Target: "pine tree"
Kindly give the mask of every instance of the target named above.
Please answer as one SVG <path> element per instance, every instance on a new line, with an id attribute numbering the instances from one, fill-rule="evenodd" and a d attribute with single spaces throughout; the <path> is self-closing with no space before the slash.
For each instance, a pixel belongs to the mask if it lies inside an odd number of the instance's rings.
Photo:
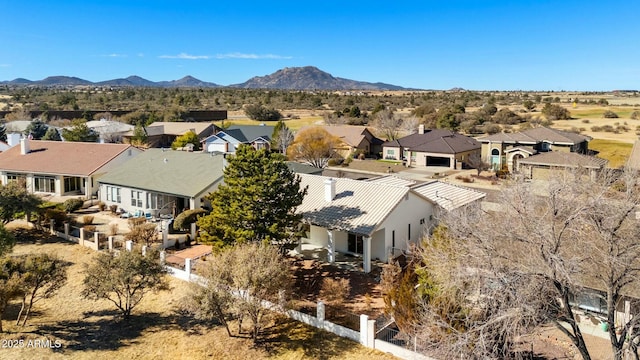
<path id="1" fill-rule="evenodd" d="M 213 208 L 210 214 L 199 219 L 198 224 L 203 232 L 202 239 L 218 248 L 237 243 L 260 241 L 282 244 L 286 244 L 296 240 L 296 233 L 302 217 L 294 211 L 301 203 L 308 189 L 300 189 L 300 178 L 288 168 L 281 154 L 271 153 L 266 150 L 258 150 L 246 145 L 238 148 L 235 155 L 228 157 L 228 165 L 224 171 L 224 185 L 220 185 L 216 191 L 208 195 Z"/>
<path id="2" fill-rule="evenodd" d="M 42 140 L 57 141 L 62 141 L 61 136 L 59 132 L 56 128 L 50 127 L 42 138 Z"/>
<path id="3" fill-rule="evenodd" d="M 38 119 L 35 119 L 31 121 L 31 122 L 24 131 L 24 135 L 27 136 L 31 135 L 32 138 L 38 140 L 42 138 L 46 133 L 48 129 L 48 127 L 42 120 Z"/>
<path id="4" fill-rule="evenodd" d="M 86 123 L 81 120 L 77 120 L 73 122 L 73 127 L 69 129 L 62 129 L 62 136 L 65 141 L 76 142 L 95 142 L 99 139 L 99 134 L 92 129 L 87 126 Z"/>

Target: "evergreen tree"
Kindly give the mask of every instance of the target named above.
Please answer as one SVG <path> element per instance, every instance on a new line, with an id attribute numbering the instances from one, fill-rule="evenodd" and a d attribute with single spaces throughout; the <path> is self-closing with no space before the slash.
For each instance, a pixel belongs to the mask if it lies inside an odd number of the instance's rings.
<path id="1" fill-rule="evenodd" d="M 38 119 L 35 119 L 31 121 L 31 122 L 27 127 L 24 132 L 24 135 L 27 136 L 31 135 L 33 139 L 39 140 L 40 139 L 45 135 L 48 129 L 48 127 L 42 120 Z"/>
<path id="2" fill-rule="evenodd" d="M 89 128 L 86 123 L 81 120 L 73 122 L 73 127 L 69 129 L 62 129 L 62 136 L 65 141 L 76 142 L 96 142 L 100 136 L 94 130 Z"/>
<path id="3" fill-rule="evenodd" d="M 262 150 L 256 150 L 249 146 L 245 145 L 239 147 L 234 155 L 228 158 L 228 165 L 224 171 L 224 183 L 215 192 L 208 195 L 213 209 L 209 215 L 199 218 L 198 224 L 203 232 L 202 239 L 218 248 L 236 243 L 256 241 L 284 244 L 296 240 L 297 230 L 301 220 L 301 214 L 296 214 L 295 210 L 302 202 L 307 190 L 300 188 L 300 179 L 287 166 L 283 155 Z"/>
<path id="4" fill-rule="evenodd" d="M 43 140 L 56 141 L 60 141 L 62 140 L 61 136 L 59 132 L 56 128 L 50 127 L 45 134 L 41 139 Z"/>

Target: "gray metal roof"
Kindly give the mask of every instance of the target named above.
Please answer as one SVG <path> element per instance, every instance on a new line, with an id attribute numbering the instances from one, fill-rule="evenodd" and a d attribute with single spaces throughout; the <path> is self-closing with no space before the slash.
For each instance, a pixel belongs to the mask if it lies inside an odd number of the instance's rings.
<path id="1" fill-rule="evenodd" d="M 385 175 L 369 179 L 366 181 L 382 184 L 397 186 L 411 186 L 416 184 L 417 182 L 413 180 L 408 179 L 392 175 Z"/>
<path id="2" fill-rule="evenodd" d="M 325 201 L 325 182 L 329 177 L 315 175 L 299 174 L 301 181 L 300 187 L 308 186 L 308 192 L 301 205 L 297 208 L 297 212 L 302 213 L 305 220 L 315 225 L 331 229 L 340 230 L 366 235 L 371 235 L 400 202 L 410 193 L 410 188 L 344 178 L 335 178 L 336 197 L 330 202 Z"/>
<path id="3" fill-rule="evenodd" d="M 110 171 L 99 179 L 100 183 L 116 185 L 188 197 L 194 197 L 213 185 L 223 181 L 223 156 L 206 153 L 155 149 L 148 149 L 120 166 Z"/>
<path id="4" fill-rule="evenodd" d="M 412 190 L 432 201 L 445 210 L 450 211 L 469 204 L 485 197 L 486 193 L 479 191 L 452 184 L 439 181 L 432 181 L 432 182 L 416 185 L 412 187 Z"/>

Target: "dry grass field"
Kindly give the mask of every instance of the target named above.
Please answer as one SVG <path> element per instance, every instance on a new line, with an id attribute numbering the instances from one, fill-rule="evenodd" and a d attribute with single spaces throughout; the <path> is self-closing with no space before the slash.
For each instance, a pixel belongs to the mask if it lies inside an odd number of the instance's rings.
<path id="1" fill-rule="evenodd" d="M 93 250 L 50 237 L 21 236 L 22 240 L 14 249 L 15 254 L 46 252 L 56 254 L 71 264 L 68 271 L 68 283 L 52 298 L 37 304 L 32 317 L 26 327 L 15 326 L 11 319 L 15 319 L 19 307 L 15 302 L 10 304 L 4 317 L 5 333 L 0 333 L 0 339 L 5 346 L 8 340 L 24 340 L 23 347 L 13 348 L 0 347 L 0 359 L 214 359 L 352 359 L 393 359 L 393 357 L 361 346 L 356 343 L 287 319 L 279 318 L 266 331 L 264 340 L 255 346 L 249 338 L 228 337 L 225 330 L 220 327 L 213 327 L 184 315 L 178 305 L 189 284 L 173 278 L 170 279 L 171 290 L 148 295 L 134 311 L 131 320 L 125 321 L 114 317 L 114 307 L 108 302 L 86 300 L 79 295 L 82 288 L 83 265 L 96 255 Z M 38 347 L 27 347 L 30 341 L 40 340 L 59 341 L 60 348 Z"/>

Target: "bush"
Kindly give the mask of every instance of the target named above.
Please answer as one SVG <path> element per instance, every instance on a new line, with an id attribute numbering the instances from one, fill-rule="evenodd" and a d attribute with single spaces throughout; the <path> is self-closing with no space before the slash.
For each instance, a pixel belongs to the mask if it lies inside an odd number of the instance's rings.
<path id="1" fill-rule="evenodd" d="M 64 210 L 68 212 L 66 213 L 71 213 L 80 209 L 81 209 L 84 203 L 83 200 L 79 199 L 72 198 L 67 200 L 63 203 Z"/>
<path id="2" fill-rule="evenodd" d="M 172 225 L 175 230 L 187 230 L 192 223 L 196 222 L 199 216 L 207 214 L 207 211 L 203 209 L 191 209 L 181 212 L 174 220 Z"/>
<path id="3" fill-rule="evenodd" d="M 114 236 L 118 233 L 119 227 L 117 223 L 111 223 L 113 224 L 109 224 L 109 228 L 108 232 L 109 236 Z"/>
<path id="4" fill-rule="evenodd" d="M 95 225 L 87 225 L 83 226 L 83 228 L 85 231 L 86 232 L 96 232 L 97 228 Z"/>
<path id="5" fill-rule="evenodd" d="M 333 159 L 329 159 L 328 164 L 328 166 L 337 166 L 342 164 L 343 160 L 344 159 L 335 158 L 331 158 Z"/>
<path id="6" fill-rule="evenodd" d="M 322 300 L 328 304 L 337 305 L 342 304 L 349 295 L 351 288 L 349 283 L 349 279 L 339 279 L 337 280 L 329 278 L 323 278 L 322 284 L 319 296 Z"/>
<path id="7" fill-rule="evenodd" d="M 247 105 L 244 109 L 246 116 L 253 120 L 262 121 L 278 121 L 283 117 L 281 113 L 277 110 L 273 108 L 268 108 L 261 105 Z"/>
<path id="8" fill-rule="evenodd" d="M 630 118 L 634 120 L 636 120 L 640 119 L 640 111 L 634 111 L 630 114 Z"/>
<path id="9" fill-rule="evenodd" d="M 603 113 L 603 118 L 618 118 L 619 116 L 614 112 L 610 110 L 608 110 Z"/>
<path id="10" fill-rule="evenodd" d="M 66 212 L 62 210 L 56 209 L 47 209 L 45 212 L 45 219 L 49 220 L 53 220 L 57 227 L 58 226 L 62 225 L 63 223 L 68 221 L 68 217 Z"/>
<path id="11" fill-rule="evenodd" d="M 82 217 L 82 223 L 85 225 L 89 225 L 93 224 L 94 218 L 94 216 L 90 215 L 86 215 Z"/>
<path id="12" fill-rule="evenodd" d="M 582 122 L 583 123 L 587 124 L 591 122 L 590 121 L 589 119 L 583 119 Z"/>
<path id="13" fill-rule="evenodd" d="M 104 211 L 106 208 L 106 204 L 104 202 L 100 201 L 98 204 L 99 211 Z"/>
<path id="14" fill-rule="evenodd" d="M 110 205 L 109 208 L 111 212 L 111 213 L 115 214 L 117 212 L 118 208 L 118 206 L 114 204 L 115 205 Z"/>

